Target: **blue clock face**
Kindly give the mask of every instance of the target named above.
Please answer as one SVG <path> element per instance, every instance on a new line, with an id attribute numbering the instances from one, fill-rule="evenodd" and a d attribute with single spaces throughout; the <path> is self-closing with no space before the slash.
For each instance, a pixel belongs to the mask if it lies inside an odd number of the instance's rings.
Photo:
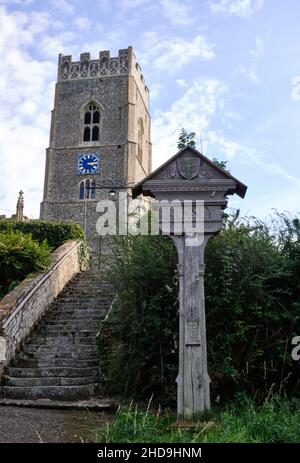
<path id="1" fill-rule="evenodd" d="M 96 154 L 83 154 L 85 155 L 80 155 L 78 159 L 78 174 L 80 175 L 91 174 L 95 174 L 99 173 L 99 156 Z"/>

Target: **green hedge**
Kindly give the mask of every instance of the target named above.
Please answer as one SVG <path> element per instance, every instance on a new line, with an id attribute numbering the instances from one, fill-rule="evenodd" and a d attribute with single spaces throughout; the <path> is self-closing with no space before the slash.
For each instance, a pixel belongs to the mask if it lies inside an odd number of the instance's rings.
<path id="1" fill-rule="evenodd" d="M 15 287 L 18 284 L 29 274 L 35 271 L 39 271 L 44 270 L 50 261 L 51 250 L 46 241 L 39 243 L 33 240 L 30 234 L 24 234 L 17 230 L 9 230 L 4 232 L 0 232 L 0 298 Z"/>
<path id="2" fill-rule="evenodd" d="M 0 233 L 12 230 L 17 230 L 25 234 L 31 234 L 32 238 L 40 243 L 42 243 L 45 239 L 51 248 L 56 248 L 66 241 L 73 239 L 78 239 L 80 240 L 84 238 L 84 233 L 81 227 L 76 224 L 70 224 L 50 222 L 35 220 L 26 222 L 22 222 L 10 220 L 0 220 Z"/>

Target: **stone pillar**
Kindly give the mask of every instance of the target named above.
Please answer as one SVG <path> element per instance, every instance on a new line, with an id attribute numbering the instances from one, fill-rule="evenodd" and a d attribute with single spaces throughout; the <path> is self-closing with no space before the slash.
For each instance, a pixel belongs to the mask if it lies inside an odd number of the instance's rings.
<path id="1" fill-rule="evenodd" d="M 207 359 L 205 313 L 204 276 L 204 253 L 206 244 L 210 236 L 206 234 L 202 244 L 190 246 L 187 241 L 189 237 L 185 235 L 180 236 L 172 235 L 172 239 L 176 247 L 178 256 L 179 290 L 179 308 L 180 312 L 179 323 L 179 370 L 177 379 L 178 403 L 178 419 L 191 419 L 195 420 L 206 410 L 210 410 L 210 379 L 207 370 Z"/>
<path id="2" fill-rule="evenodd" d="M 19 221 L 23 221 L 24 219 L 24 213 L 23 215 L 24 207 L 24 198 L 22 189 L 19 193 L 18 202 L 17 200 L 16 216 L 16 220 Z"/>

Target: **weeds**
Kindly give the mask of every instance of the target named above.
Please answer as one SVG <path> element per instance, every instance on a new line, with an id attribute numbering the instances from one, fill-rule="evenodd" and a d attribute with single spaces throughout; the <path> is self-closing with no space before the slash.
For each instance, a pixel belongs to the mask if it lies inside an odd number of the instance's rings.
<path id="1" fill-rule="evenodd" d="M 177 426 L 174 412 L 166 411 L 162 413 L 160 408 L 157 412 L 150 410 L 150 401 L 146 410 L 138 410 L 138 406 L 131 403 L 127 408 L 120 408 L 113 423 L 95 432 L 97 442 L 114 443 L 249 443 L 300 443 L 300 424 L 299 403 L 283 399 L 278 396 L 274 396 L 260 405 L 256 404 L 251 398 L 233 402 L 224 409 L 217 409 L 213 411 L 213 417 L 210 421 L 198 422 L 188 431 L 183 427 Z"/>

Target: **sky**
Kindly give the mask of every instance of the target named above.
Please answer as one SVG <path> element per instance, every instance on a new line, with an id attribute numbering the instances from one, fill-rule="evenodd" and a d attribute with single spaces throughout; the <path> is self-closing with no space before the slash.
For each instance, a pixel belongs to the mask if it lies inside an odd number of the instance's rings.
<path id="1" fill-rule="evenodd" d="M 25 214 L 32 218 L 37 218 L 42 197 L 46 148 L 49 142 L 50 113 L 53 108 L 54 85 L 56 80 L 58 54 L 73 55 L 73 60 L 78 60 L 81 52 L 90 52 L 92 58 L 96 58 L 101 50 L 111 50 L 111 56 L 117 56 L 118 50 L 133 46 L 150 91 L 152 125 L 153 169 L 176 153 L 178 134 L 181 127 L 197 133 L 197 148 L 210 158 L 227 161 L 230 172 L 249 187 L 244 200 L 230 196 L 229 207 L 241 209 L 242 215 L 252 215 L 264 219 L 275 209 L 295 214 L 300 211 L 300 5 L 297 0 L 156 0 L 0 0 L 0 214 L 14 214 L 19 189 L 25 192 Z"/>

